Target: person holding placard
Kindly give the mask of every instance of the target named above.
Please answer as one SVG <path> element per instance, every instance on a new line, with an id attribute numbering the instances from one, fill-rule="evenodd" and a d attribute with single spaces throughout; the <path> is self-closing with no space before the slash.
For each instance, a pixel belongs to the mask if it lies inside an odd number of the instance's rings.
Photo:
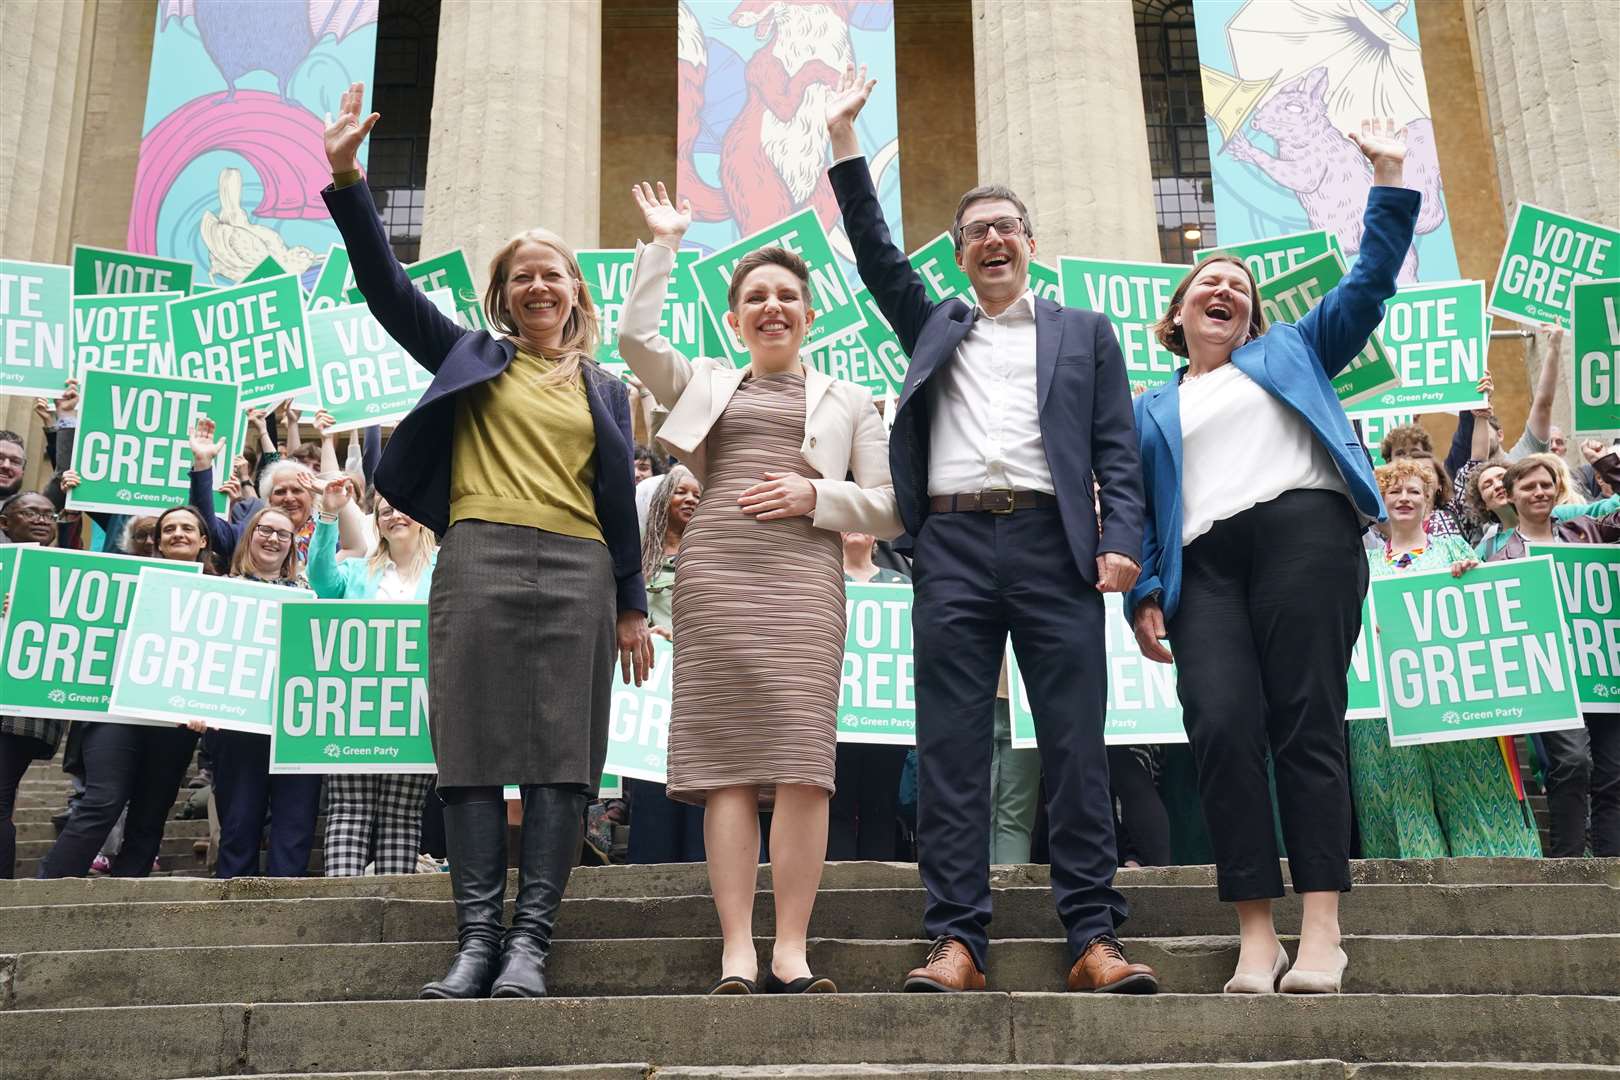
<path id="1" fill-rule="evenodd" d="M 360 114 L 363 85 L 352 85 L 323 138 L 334 182 L 321 193 L 345 242 L 355 280 L 372 314 L 397 343 L 435 377 L 413 410 L 398 424 L 375 474 L 375 487 L 394 507 L 443 537 L 431 588 L 428 692 L 460 947 L 447 976 L 421 990 L 429 998 L 536 997 L 547 994 L 544 969 L 554 923 L 606 755 L 615 660 L 625 681 L 645 679 L 652 657 L 633 488 L 630 413 L 625 386 L 594 362 L 599 322 L 576 257 L 565 242 L 541 228 L 518 233 L 493 255 L 483 305 L 490 331 L 468 329 L 439 311 L 395 259 L 357 162 L 357 150 L 380 117 Z M 522 845 L 516 915 L 503 936 L 507 816 L 501 786 L 516 783 L 523 794 Z"/>
<path id="2" fill-rule="evenodd" d="M 807 956 L 807 929 L 826 854 L 829 798 L 834 789 L 836 721 L 846 634 L 840 531 L 862 531 L 891 539 L 901 531 L 886 459 L 886 433 L 869 391 L 831 378 L 801 360 L 800 349 L 814 318 L 806 262 L 782 247 L 764 247 L 743 256 L 731 273 L 726 322 L 749 349 L 750 363 L 739 370 L 728 358 L 683 358 L 658 329 L 671 270 L 691 216 L 690 204 L 673 206 L 662 183 L 631 188 L 654 240 L 638 251 L 620 325 L 620 354 L 669 414 L 656 438 L 703 483 L 703 494 L 680 546 L 681 574 L 674 591 L 675 650 L 667 791 L 672 799 L 703 805 L 709 874 L 724 938 L 718 993 L 754 993 L 757 973 L 752 921 L 761 803 L 774 806 L 770 841 L 776 909 L 776 932 L 765 992 L 832 992 L 836 986 L 811 972 Z M 794 652 L 791 677 L 782 669 L 773 641 Z"/>
<path id="3" fill-rule="evenodd" d="M 1587 823 L 1590 815 L 1592 854 L 1596 857 L 1620 856 L 1620 714 L 1587 712 L 1585 730 L 1543 731 L 1539 737 L 1549 760 L 1544 762 L 1551 833 L 1548 857 L 1582 858 L 1587 848 Z M 1546 453 L 1529 455 L 1506 468 L 1502 485 L 1516 512 L 1517 523 L 1505 543 L 1486 561 L 1495 562 L 1523 558 L 1532 553 L 1529 545 L 1564 543 L 1620 543 L 1620 510 L 1599 517 L 1581 516 L 1559 520 L 1553 510 L 1568 497 L 1567 471 L 1558 457 Z M 1612 469 L 1616 455 L 1613 451 L 1598 462 Z"/>
<path id="4" fill-rule="evenodd" d="M 1149 511 L 1141 577 L 1126 599 L 1138 644 L 1149 659 L 1176 663 L 1185 725 L 1197 762 L 1201 797 L 1214 848 L 1220 899 L 1236 904 L 1241 933 L 1239 962 L 1228 992 L 1338 992 L 1348 960 L 1340 946 L 1339 894 L 1350 889 L 1350 795 L 1344 732 L 1349 667 L 1369 578 L 1362 540 L 1364 524 L 1385 517 L 1370 463 L 1330 381 L 1358 355 L 1380 323 L 1413 234 L 1422 196 L 1402 186 L 1406 133 L 1379 119 L 1351 136 L 1373 171 L 1358 260 L 1352 270 L 1295 324 L 1266 325 L 1254 279 L 1240 259 L 1220 252 L 1203 258 L 1182 280 L 1155 329 L 1161 344 L 1190 361 L 1169 383 L 1144 393 L 1135 404 Z M 1271 904 L 1283 891 L 1267 778 L 1268 752 L 1274 764 L 1279 808 L 1294 889 L 1303 895 L 1304 917 L 1294 971 L 1275 933 Z"/>

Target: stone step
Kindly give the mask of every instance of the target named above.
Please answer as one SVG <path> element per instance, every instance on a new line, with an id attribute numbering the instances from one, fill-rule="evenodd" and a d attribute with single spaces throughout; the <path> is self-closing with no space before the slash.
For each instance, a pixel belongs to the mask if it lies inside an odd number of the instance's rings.
<path id="1" fill-rule="evenodd" d="M 162 854 L 157 857 L 158 872 L 166 873 L 192 873 L 206 868 L 206 856 L 197 854 L 195 850 L 196 840 L 185 839 L 172 846 L 166 839 Z M 32 880 L 38 872 L 41 857 L 18 858 L 15 868 L 15 880 Z M 314 875 L 324 872 L 324 850 L 318 847 L 311 850 L 307 873 Z M 95 879 L 84 878 L 80 879 L 56 879 L 86 881 Z M 41 850 L 48 850 L 50 845 L 45 844 Z"/>
<path id="2" fill-rule="evenodd" d="M 32 952 L 0 959 L 0 982 L 11 986 L 0 1005 L 11 1010 L 195 1004 L 236 1001 L 279 1002 L 411 1000 L 425 982 L 441 977 L 456 950 L 452 941 L 437 942 L 236 946 Z M 1620 938 L 1620 934 L 1544 937 L 1347 937 L 1347 994 L 1531 994 L 1620 995 Z M 557 996 L 598 997 L 704 993 L 717 976 L 721 946 L 718 938 L 558 940 L 548 962 L 548 985 Z M 847 993 L 896 992 L 906 971 L 923 961 L 930 943 L 922 940 L 813 940 L 811 966 Z M 1154 966 L 1166 993 L 1218 994 L 1237 962 L 1236 937 L 1125 939 L 1130 958 Z M 991 988 L 1009 992 L 1061 992 L 1070 959 L 1064 940 L 1008 939 L 992 943 L 987 974 Z M 761 964 L 768 963 L 770 941 L 759 940 Z"/>
<path id="3" fill-rule="evenodd" d="M 0 1012 L 0 1045 L 7 1047 L 8 1067 L 33 1080 L 159 1078 L 414 1069 L 471 1069 L 638 1060 L 714 1066 L 728 1065 L 961 1062 L 1008 1064 L 1291 1061 L 1303 1047 L 1338 1047 L 1354 1061 L 1537 1062 L 1552 1052 L 1571 1065 L 1612 1064 L 1620 1053 L 1620 998 L 1533 995 L 1371 995 L 1246 997 L 1166 994 L 1153 997 L 984 993 L 959 995 L 853 994 L 782 998 L 630 997 L 625 998 L 170 1006 Z"/>
<path id="4" fill-rule="evenodd" d="M 207 945 L 351 943 L 373 941 L 445 941 L 454 937 L 452 903 L 355 896 L 327 898 L 14 906 L 0 922 L 0 952 Z M 1610 885 L 1369 885 L 1356 889 L 1343 908 L 1343 932 L 1358 935 L 1577 935 L 1615 932 L 1620 891 Z M 640 899 L 584 898 L 564 900 L 556 936 L 568 939 L 718 936 L 713 900 L 705 895 Z M 828 889 L 819 894 L 810 930 L 814 936 L 874 940 L 910 940 L 919 930 L 924 898 L 922 889 Z M 1124 929 L 1133 936 L 1152 937 L 1230 934 L 1234 914 L 1203 886 L 1127 886 L 1122 889 L 1134 913 Z M 1047 888 L 997 888 L 992 933 L 997 937 L 1058 937 L 1063 935 Z M 1300 914 L 1298 897 L 1290 895 L 1276 905 L 1280 932 L 1297 933 Z M 757 933 L 769 934 L 774 924 L 771 895 L 760 893 L 753 920 Z"/>
<path id="5" fill-rule="evenodd" d="M 207 839 L 207 822 L 198 822 L 201 826 L 201 835 L 186 835 L 172 831 L 166 826 L 158 854 L 191 857 L 196 839 Z M 43 857 L 53 846 L 56 837 L 24 840 L 19 834 L 17 846 L 17 856 L 19 860 L 36 860 Z M 182 823 L 178 822 L 174 824 L 193 825 L 188 822 Z"/>
<path id="6" fill-rule="evenodd" d="M 1589 1066 L 1534 1063 L 1425 1062 L 1421 1063 L 1359 1063 L 1319 1058 L 1315 1060 L 1235 1063 L 1225 1062 L 1121 1065 L 961 1065 L 930 1064 L 912 1065 L 658 1066 L 648 1063 L 524 1067 L 495 1069 L 283 1074 L 218 1078 L 222 1080 L 650 1080 L 839 1080 L 1003 1080 L 1010 1077 L 1046 1080 L 1107 1077 L 1111 1080 L 1311 1080 L 1591 1080 L 1595 1077 L 1620 1077 L 1620 1066 Z"/>
<path id="7" fill-rule="evenodd" d="M 54 842 L 58 834 L 53 824 L 47 819 L 42 821 L 14 822 L 19 845 L 31 842 Z M 196 819 L 186 820 L 170 819 L 165 824 L 164 834 L 166 839 L 183 837 L 191 840 L 208 838 L 208 823 L 206 819 Z"/>

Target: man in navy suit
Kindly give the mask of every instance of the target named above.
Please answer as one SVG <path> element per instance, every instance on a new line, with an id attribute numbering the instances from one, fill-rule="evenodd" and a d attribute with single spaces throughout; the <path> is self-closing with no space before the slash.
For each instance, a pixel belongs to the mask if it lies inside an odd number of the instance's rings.
<path id="1" fill-rule="evenodd" d="M 1158 988 L 1152 968 L 1127 961 L 1114 934 L 1128 907 L 1112 884 L 1117 862 L 1103 733 L 1106 683 L 1103 592 L 1129 590 L 1139 572 L 1144 502 L 1132 406 L 1122 354 L 1106 319 L 1034 297 L 1027 279 L 1035 242 L 1027 211 L 1013 191 L 992 185 L 964 194 L 952 228 L 957 262 L 973 284 L 977 302 L 935 302 L 890 236 L 852 124 L 874 84 L 850 69 L 828 107 L 834 164 L 828 173 L 862 278 L 912 360 L 890 433 L 891 470 L 913 560 L 919 772 L 918 842 L 920 870 L 928 896 L 923 922 L 934 943 L 924 965 L 908 973 L 907 991 L 982 990 L 992 901 L 988 875 L 993 701 L 1009 632 L 1033 707 L 1048 799 L 1052 886 L 1070 947 L 1069 990 L 1152 993 Z"/>

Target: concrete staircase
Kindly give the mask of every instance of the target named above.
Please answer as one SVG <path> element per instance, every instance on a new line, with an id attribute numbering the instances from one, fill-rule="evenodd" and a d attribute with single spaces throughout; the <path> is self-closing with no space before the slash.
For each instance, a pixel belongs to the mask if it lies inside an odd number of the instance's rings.
<path id="1" fill-rule="evenodd" d="M 717 924 L 701 866 L 578 869 L 561 916 L 549 974 L 555 998 L 538 1001 L 419 1002 L 416 989 L 441 973 L 455 949 L 447 875 L 329 880 L 116 879 L 0 882 L 0 1076 L 26 1078 L 264 1076 L 667 1078 L 734 1077 L 1129 1077 L 1135 1080 L 1254 1077 L 1278 1080 L 1535 1077 L 1539 1080 L 1620 1076 L 1620 860 L 1361 862 L 1343 913 L 1351 966 L 1343 997 L 1222 997 L 1237 952 L 1230 909 L 1217 902 L 1207 866 L 1123 871 L 1118 879 L 1132 906 L 1127 949 L 1158 968 L 1165 992 L 1153 999 L 1060 994 L 1067 958 L 1043 866 L 997 868 L 989 993 L 948 997 L 892 992 L 928 945 L 917 939 L 923 895 L 912 865 L 856 863 L 829 866 L 813 924 L 812 962 L 845 992 L 799 999 L 699 997 L 718 973 Z M 1296 930 L 1300 908 L 1292 897 L 1279 906 L 1284 933 Z M 757 931 L 768 936 L 773 916 L 767 892 L 756 910 Z"/>

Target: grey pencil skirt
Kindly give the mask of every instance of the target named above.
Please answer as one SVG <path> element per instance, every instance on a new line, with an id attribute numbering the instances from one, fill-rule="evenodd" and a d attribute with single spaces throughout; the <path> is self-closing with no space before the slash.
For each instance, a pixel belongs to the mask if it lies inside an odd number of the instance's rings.
<path id="1" fill-rule="evenodd" d="M 526 527 L 464 519 L 453 524 L 443 540 L 431 585 L 429 616 L 429 692 L 430 728 L 440 787 L 522 784 L 574 785 L 595 794 L 606 754 L 612 683 L 615 673 L 615 583 L 610 554 L 603 543 Z"/>

